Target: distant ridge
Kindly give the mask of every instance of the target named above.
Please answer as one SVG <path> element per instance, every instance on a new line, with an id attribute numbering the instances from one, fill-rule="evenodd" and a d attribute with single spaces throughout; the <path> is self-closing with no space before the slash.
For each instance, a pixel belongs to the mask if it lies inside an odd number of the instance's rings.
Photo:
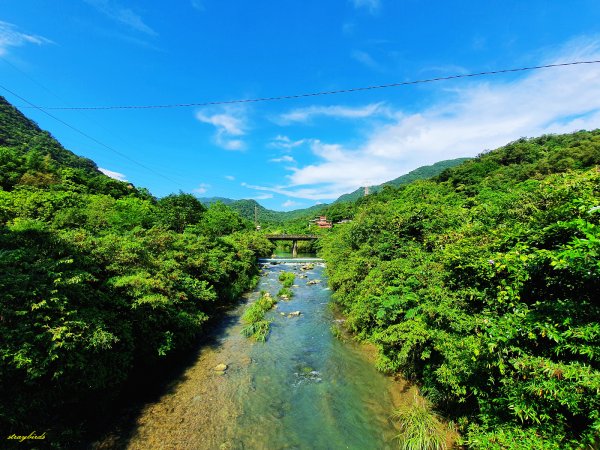
<path id="1" fill-rule="evenodd" d="M 238 200 L 222 197 L 205 197 L 198 200 L 207 206 L 213 203 L 220 202 L 230 207 L 238 212 L 243 217 L 249 220 L 253 221 L 256 207 L 258 212 L 259 222 L 282 223 L 294 220 L 298 218 L 313 215 L 317 215 L 331 204 L 320 204 L 307 208 L 289 211 L 276 211 L 265 208 L 253 199 L 244 199 Z M 410 183 L 417 180 L 430 178 L 438 175 L 447 169 L 458 165 L 473 158 L 458 158 L 456 159 L 441 161 L 431 165 L 420 167 L 406 174 L 377 186 L 370 186 L 370 192 L 373 193 L 380 191 L 387 185 L 396 187 Z M 355 201 L 364 195 L 364 188 L 360 188 L 355 191 L 341 196 L 332 203 L 332 204 Z"/>
<path id="2" fill-rule="evenodd" d="M 237 201 L 237 200 L 232 199 L 228 198 L 215 196 L 216 197 L 207 197 L 199 198 L 198 200 L 203 204 L 207 206 L 214 203 L 220 202 L 226 205 L 228 205 Z"/>
<path id="3" fill-rule="evenodd" d="M 374 193 L 382 190 L 384 186 L 392 186 L 396 187 L 411 183 L 412 182 L 418 180 L 430 178 L 437 176 L 447 169 L 458 165 L 473 158 L 464 157 L 448 160 L 440 161 L 428 166 L 423 166 L 397 178 L 375 186 L 369 186 L 370 193 Z M 365 195 L 365 188 L 361 187 L 351 193 L 340 196 L 334 203 L 354 201 Z"/>

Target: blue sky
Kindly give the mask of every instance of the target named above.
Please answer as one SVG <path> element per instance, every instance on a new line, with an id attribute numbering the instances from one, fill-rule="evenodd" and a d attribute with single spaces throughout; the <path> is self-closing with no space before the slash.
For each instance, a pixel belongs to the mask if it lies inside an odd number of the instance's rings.
<path id="1" fill-rule="evenodd" d="M 0 84 L 41 107 L 173 104 L 245 99 L 341 89 L 492 70 L 600 58 L 600 4 L 595 0 L 462 1 L 420 0 L 280 0 L 274 1 L 180 0 L 176 2 L 108 0 L 3 0 L 0 6 Z M 285 101 L 167 109 L 79 111 L 54 110 L 50 113 L 105 145 L 101 145 L 33 108 L 21 109 L 75 153 L 93 159 L 107 173 L 147 188 L 157 197 L 181 190 L 203 196 L 254 198 L 271 209 L 288 210 L 330 201 L 365 184 L 377 184 L 397 177 L 417 167 L 444 159 L 474 155 L 524 136 L 600 128 L 600 68 L 599 64 L 426 84 Z M 27 104 L 0 88 L 0 94 L 17 106 Z"/>

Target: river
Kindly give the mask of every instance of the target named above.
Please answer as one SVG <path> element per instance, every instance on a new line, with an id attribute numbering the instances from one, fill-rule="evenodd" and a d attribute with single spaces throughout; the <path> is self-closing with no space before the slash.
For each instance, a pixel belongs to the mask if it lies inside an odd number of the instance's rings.
<path id="1" fill-rule="evenodd" d="M 242 336 L 240 317 L 247 304 L 230 312 L 224 327 L 213 344 L 203 347 L 194 363 L 166 389 L 159 398 L 143 405 L 137 413 L 131 429 L 115 431 L 101 442 L 96 443 L 92 448 L 167 449 L 381 449 L 394 448 L 395 429 L 389 418 L 394 409 L 412 398 L 413 389 L 375 371 L 371 350 L 348 339 L 337 339 L 331 331 L 337 320 L 329 306 L 330 295 L 322 262 L 313 261 L 309 270 L 301 260 L 280 260 L 262 262 L 263 274 L 257 288 L 249 294 L 246 303 L 252 303 L 263 289 L 275 296 L 281 287 L 278 277 L 281 271 L 296 272 L 294 295 L 289 301 L 281 301 L 266 316 L 273 321 L 267 342 L 259 343 Z M 225 364 L 229 367 L 224 373 L 213 370 L 217 364 Z M 289 312 L 300 311 L 300 317 L 288 317 Z"/>

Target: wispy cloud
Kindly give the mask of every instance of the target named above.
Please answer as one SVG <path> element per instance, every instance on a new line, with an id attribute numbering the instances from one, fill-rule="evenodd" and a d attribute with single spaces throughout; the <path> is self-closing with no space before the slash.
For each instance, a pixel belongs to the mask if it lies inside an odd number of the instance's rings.
<path id="1" fill-rule="evenodd" d="M 285 208 L 294 207 L 302 205 L 302 203 L 290 200 L 288 200 L 283 203 L 282 204 L 281 206 Z"/>
<path id="2" fill-rule="evenodd" d="M 157 36 L 156 31 L 146 24 L 140 15 L 129 8 L 124 7 L 120 5 L 115 1 L 111 0 L 84 0 L 89 4 L 95 8 L 107 17 L 136 31 L 152 36 Z"/>
<path id="3" fill-rule="evenodd" d="M 378 71 L 384 71 L 384 66 L 378 62 L 368 53 L 364 51 L 359 50 L 355 50 L 351 53 L 351 57 L 355 60 L 369 68 Z"/>
<path id="4" fill-rule="evenodd" d="M 351 1 L 354 6 L 354 7 L 358 9 L 363 8 L 367 10 L 371 13 L 373 14 L 377 12 L 380 8 L 381 4 L 380 0 L 351 0 Z"/>
<path id="5" fill-rule="evenodd" d="M 201 183 L 197 188 L 193 189 L 193 192 L 201 195 L 206 193 L 210 187 L 210 185 L 205 183 Z"/>
<path id="6" fill-rule="evenodd" d="M 283 162 L 294 163 L 296 162 L 294 158 L 288 155 L 283 155 L 283 156 L 276 158 L 271 159 L 268 161 L 278 163 Z"/>
<path id="7" fill-rule="evenodd" d="M 226 175 L 224 178 L 230 181 L 234 181 L 235 179 L 235 177 L 231 175 Z"/>
<path id="8" fill-rule="evenodd" d="M 216 132 L 214 138 L 217 145 L 227 150 L 245 150 L 245 142 L 237 137 L 245 135 L 247 126 L 244 109 L 238 108 L 228 108 L 220 112 L 211 114 L 202 111 L 196 112 L 196 118 L 201 122 L 212 125 L 216 128 Z"/>
<path id="9" fill-rule="evenodd" d="M 114 171 L 109 170 L 104 168 L 98 167 L 98 170 L 107 176 L 114 179 L 125 182 L 128 181 L 125 175 L 121 173 Z"/>
<path id="10" fill-rule="evenodd" d="M 283 135 L 278 135 L 269 143 L 269 147 L 281 149 L 287 151 L 289 151 L 304 144 L 310 141 L 306 139 L 302 139 L 294 141 L 288 137 Z"/>
<path id="11" fill-rule="evenodd" d="M 455 84 L 452 90 L 447 85 L 440 89 L 440 101 L 416 113 L 407 113 L 400 110 L 390 112 L 386 125 L 376 124 L 363 143 L 351 148 L 338 144 L 311 140 L 310 149 L 318 160 L 310 165 L 294 168 L 284 186 L 247 186 L 253 189 L 268 191 L 291 197 L 317 200 L 336 198 L 339 194 L 351 191 L 365 184 L 378 184 L 395 178 L 420 166 L 451 158 L 475 155 L 486 149 L 492 149 L 524 136 L 536 136 L 549 133 L 560 133 L 600 127 L 600 65 L 585 65 L 536 71 L 509 81 L 501 77 L 465 84 Z M 554 56 L 539 63 L 556 63 L 579 60 L 600 60 L 600 39 L 573 42 Z"/>
<path id="12" fill-rule="evenodd" d="M 282 124 L 288 124 L 296 122 L 308 122 L 314 118 L 320 116 L 324 116 L 343 119 L 361 119 L 373 116 L 389 116 L 392 112 L 382 103 L 374 103 L 363 106 L 353 107 L 339 105 L 323 106 L 312 106 L 293 110 L 279 116 L 278 121 Z M 307 141 L 303 140 L 298 142 L 303 143 Z"/>
<path id="13" fill-rule="evenodd" d="M 257 195 L 253 197 L 251 197 L 255 200 L 263 200 L 270 199 L 274 197 L 274 195 L 272 194 L 264 193 L 266 194 Z"/>
<path id="14" fill-rule="evenodd" d="M 0 20 L 0 56 L 5 55 L 10 47 L 19 47 L 28 44 L 42 45 L 47 44 L 52 44 L 52 41 L 42 36 L 27 33 L 20 31 L 16 25 L 6 22 Z"/>
<path id="15" fill-rule="evenodd" d="M 240 185 L 249 189 L 265 192 L 273 193 L 293 198 L 315 200 L 330 199 L 334 199 L 347 192 L 347 190 L 341 189 L 341 190 L 330 185 L 312 186 L 300 188 L 291 186 L 265 186 L 249 184 L 244 182 Z"/>
<path id="16" fill-rule="evenodd" d="M 199 11 L 204 12 L 206 8 L 205 9 L 204 1 L 202 0 L 191 0 L 191 4 L 193 8 Z"/>

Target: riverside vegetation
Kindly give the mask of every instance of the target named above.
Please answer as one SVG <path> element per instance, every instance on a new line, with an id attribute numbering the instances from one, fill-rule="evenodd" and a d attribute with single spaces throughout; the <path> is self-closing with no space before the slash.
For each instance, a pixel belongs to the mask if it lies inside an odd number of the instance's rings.
<path id="1" fill-rule="evenodd" d="M 241 320 L 247 325 L 242 328 L 241 333 L 247 337 L 252 337 L 259 342 L 266 342 L 270 328 L 270 321 L 265 318 L 265 314 L 275 306 L 277 302 L 268 292 L 262 291 L 259 299 L 246 308 Z"/>
<path id="2" fill-rule="evenodd" d="M 337 227 L 320 241 L 334 298 L 347 315 L 347 327 L 363 340 L 372 342 L 379 348 L 378 368 L 389 373 L 400 372 L 416 382 L 441 413 L 456 423 L 468 448 L 485 449 L 597 448 L 600 443 L 600 177 L 600 130 L 520 140 L 445 171 L 435 179 L 415 182 L 399 189 L 387 189 L 366 198 L 353 212 L 353 222 Z"/>
<path id="3" fill-rule="evenodd" d="M 91 411 L 101 411 L 115 398 L 130 376 L 164 363 L 176 352 L 189 348 L 203 331 L 204 324 L 256 282 L 258 273 L 255 258 L 271 254 L 272 244 L 254 231 L 251 223 L 220 203 L 205 208 L 194 196 L 180 193 L 157 200 L 145 190 L 103 175 L 92 161 L 75 156 L 0 97 L 0 387 L 0 428 L 3 436 L 31 430 L 48 430 L 48 441 L 57 446 L 69 447 L 80 439 L 81 420 Z"/>
<path id="4" fill-rule="evenodd" d="M 386 186 L 373 195 L 326 206 L 319 211 L 335 221 L 349 218 L 352 222 L 316 232 L 335 300 L 347 316 L 346 328 L 379 348 L 378 368 L 387 373 L 401 373 L 418 384 L 440 414 L 453 421 L 468 449 L 596 448 L 600 431 L 600 259 L 600 131 L 583 132 L 521 140 L 444 171 L 435 178 L 398 187 Z M 68 447 L 79 441 L 90 411 L 102 411 L 131 377 L 169 361 L 177 352 L 191 348 L 206 323 L 256 282 L 258 271 L 255 258 L 271 254 L 272 244 L 253 229 L 250 222 L 220 202 L 204 207 L 195 197 L 182 193 L 155 200 L 148 191 L 104 176 L 92 161 L 73 155 L 0 97 L 0 428 L 9 434 L 31 429 L 45 429 L 52 444 Z M 443 448 L 441 422 L 427 402 L 414 405 L 391 416 L 400 422 L 399 442 L 404 448 Z M 277 301 L 263 295 L 243 318 L 257 340 L 266 340 L 270 329 L 264 313 Z M 297 211 L 292 220 L 273 225 L 294 232 L 306 231 L 307 217 Z"/>

